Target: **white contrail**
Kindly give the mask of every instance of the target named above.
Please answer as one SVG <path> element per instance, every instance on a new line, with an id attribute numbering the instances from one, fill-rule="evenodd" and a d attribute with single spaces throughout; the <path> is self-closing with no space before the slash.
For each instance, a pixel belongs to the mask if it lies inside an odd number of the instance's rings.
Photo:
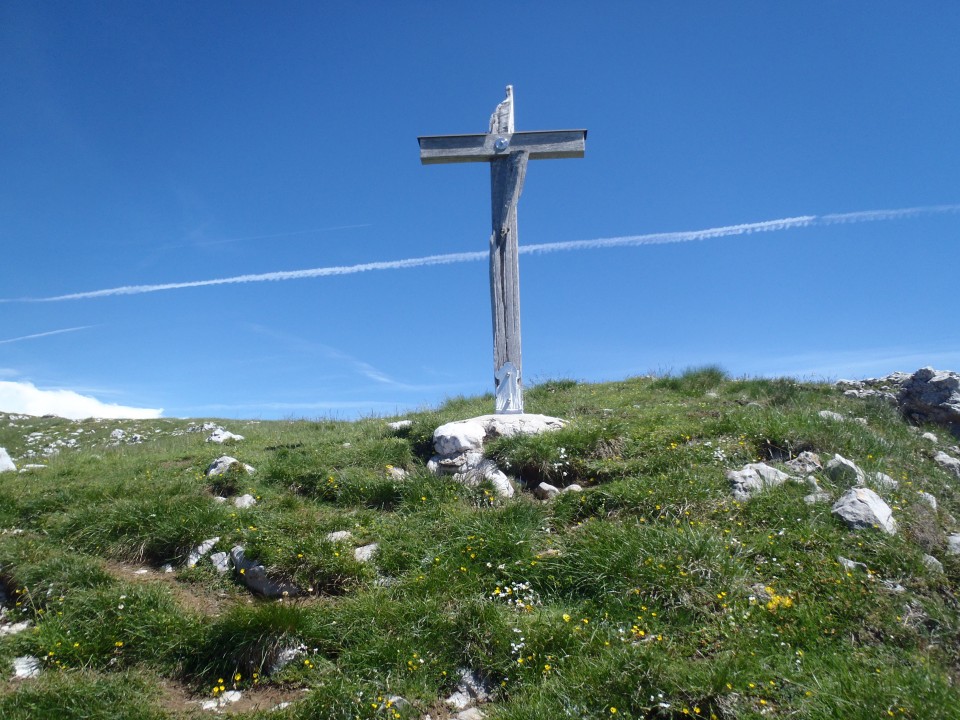
<path id="1" fill-rule="evenodd" d="M 871 222 L 936 214 L 960 212 L 960 204 L 953 204 L 821 215 L 809 215 L 690 231 L 669 232 L 588 240 L 526 245 L 519 248 L 521 254 L 534 254 L 575 250 L 699 241 L 716 238 L 832 224 Z M 126 286 L 40 298 L 14 298 L 0 299 L 0 303 L 23 302 L 52 302 L 87 299 L 120 295 L 129 295 L 207 286 L 302 279 L 353 274 L 371 271 L 402 269 L 482 260 L 488 257 L 486 250 L 350 265 L 243 275 L 224 278 L 149 285 Z"/>
<path id="2" fill-rule="evenodd" d="M 74 327 L 38 333 L 12 338 L 0 340 L 0 344 L 5 344 L 57 335 L 72 332 L 88 329 L 94 326 L 77 326 L 79 327 Z"/>

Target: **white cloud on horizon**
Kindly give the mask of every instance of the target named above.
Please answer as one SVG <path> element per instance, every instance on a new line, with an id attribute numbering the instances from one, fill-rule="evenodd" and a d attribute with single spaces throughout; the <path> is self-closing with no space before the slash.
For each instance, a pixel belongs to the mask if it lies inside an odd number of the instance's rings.
<path id="1" fill-rule="evenodd" d="M 105 403 L 91 396 L 64 389 L 41 389 L 29 382 L 0 381 L 0 412 L 17 413 L 36 416 L 51 415 L 76 420 L 90 418 L 129 419 L 154 419 L 162 416 L 163 409 L 130 407 L 112 403 Z"/>

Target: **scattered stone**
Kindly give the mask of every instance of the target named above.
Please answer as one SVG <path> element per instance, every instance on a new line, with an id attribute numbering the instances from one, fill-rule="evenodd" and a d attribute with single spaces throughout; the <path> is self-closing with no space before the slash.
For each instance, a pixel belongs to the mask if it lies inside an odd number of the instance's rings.
<path id="1" fill-rule="evenodd" d="M 938 437 L 934 433 L 930 432 L 926 432 L 922 433 L 921 438 L 931 442 L 935 444 L 938 443 Z"/>
<path id="2" fill-rule="evenodd" d="M 819 455 L 813 452 L 807 451 L 803 451 L 795 458 L 784 463 L 788 467 L 798 473 L 803 474 L 808 474 L 822 469 L 822 464 Z"/>
<path id="3" fill-rule="evenodd" d="M 250 508 L 257 504 L 257 501 L 255 497 L 249 494 L 245 494 L 234 498 L 234 504 L 236 508 L 243 509 Z"/>
<path id="4" fill-rule="evenodd" d="M 215 537 L 204 541 L 196 547 L 189 553 L 187 561 L 187 567 L 194 567 L 200 559 L 209 553 L 220 539 L 220 537 Z"/>
<path id="5" fill-rule="evenodd" d="M 366 562 L 371 561 L 379 546 L 376 542 L 356 548 L 354 552 L 355 559 L 359 562 Z"/>
<path id="6" fill-rule="evenodd" d="M 17 469 L 10 456 L 5 448 L 0 447 L 0 473 L 7 472 L 15 472 Z"/>
<path id="7" fill-rule="evenodd" d="M 20 622 L 2 625 L 0 625 L 0 637 L 3 637 L 17 634 L 31 627 L 31 622 L 27 620 Z"/>
<path id="8" fill-rule="evenodd" d="M 918 370 L 902 383 L 897 398 L 900 410 L 909 419 L 918 424 L 933 423 L 946 426 L 956 437 L 960 437 L 960 374 L 947 371 L 938 371 L 929 366 Z"/>
<path id="9" fill-rule="evenodd" d="M 23 679 L 35 677 L 39 675 L 41 671 L 41 664 L 39 659 L 33 656 L 22 656 L 14 658 L 14 678 L 19 679 Z"/>
<path id="10" fill-rule="evenodd" d="M 812 475 L 808 475 L 806 481 L 812 492 L 804 497 L 805 504 L 812 505 L 831 501 L 831 496 L 819 486 L 817 479 Z"/>
<path id="11" fill-rule="evenodd" d="M 226 497 L 218 496 L 213 496 L 213 501 L 217 503 L 224 503 L 228 502 Z"/>
<path id="12" fill-rule="evenodd" d="M 856 485 L 863 485 L 866 480 L 865 473 L 853 462 L 835 453 L 833 458 L 827 462 L 825 469 L 826 474 L 837 484 L 849 486 Z"/>
<path id="13" fill-rule="evenodd" d="M 347 530 L 341 530 L 328 533 L 325 539 L 330 542 L 346 542 L 352 540 L 353 536 L 351 532 Z"/>
<path id="14" fill-rule="evenodd" d="M 228 553 L 224 552 L 217 552 L 210 555 L 210 560 L 216 571 L 220 574 L 226 574 L 230 569 L 230 557 Z"/>
<path id="15" fill-rule="evenodd" d="M 406 478 L 408 474 L 406 470 L 390 465 L 386 467 L 388 477 L 398 480 L 402 480 Z"/>
<path id="16" fill-rule="evenodd" d="M 922 561 L 925 567 L 932 572 L 939 573 L 943 573 L 944 569 L 942 563 L 934 557 L 925 553 L 922 557 Z"/>
<path id="17" fill-rule="evenodd" d="M 244 548 L 238 545 L 231 550 L 230 555 L 233 565 L 242 581 L 249 589 L 256 593 L 269 598 L 295 597 L 300 594 L 300 589 L 290 583 L 278 583 L 269 579 L 264 566 L 246 558 Z"/>
<path id="18" fill-rule="evenodd" d="M 218 426 L 205 441 L 220 444 L 238 442 L 244 439 L 244 436 L 232 433 Z"/>
<path id="19" fill-rule="evenodd" d="M 275 659 L 270 663 L 269 670 L 270 674 L 276 674 L 293 662 L 307 654 L 307 648 L 303 643 L 295 645 L 290 645 L 281 649 L 276 655 Z"/>
<path id="20" fill-rule="evenodd" d="M 918 499 L 922 502 L 929 506 L 932 510 L 937 511 L 937 501 L 935 496 L 929 493 L 920 491 L 918 494 Z"/>
<path id="21" fill-rule="evenodd" d="M 470 707 L 460 712 L 453 716 L 453 720 L 483 720 L 486 716 L 481 710 L 475 707 Z"/>
<path id="22" fill-rule="evenodd" d="M 169 564 L 165 564 L 161 567 L 161 571 L 165 573 L 173 573 L 174 569 L 172 565 L 168 563 Z"/>
<path id="23" fill-rule="evenodd" d="M 395 432 L 402 431 L 411 428 L 413 424 L 412 420 L 401 420 L 388 423 L 388 428 Z"/>
<path id="24" fill-rule="evenodd" d="M 561 492 L 582 492 L 584 488 L 580 485 L 575 483 L 567 486 L 561 489 Z"/>
<path id="25" fill-rule="evenodd" d="M 960 460 L 949 455 L 943 451 L 939 451 L 933 458 L 938 465 L 944 469 L 960 478 Z"/>
<path id="26" fill-rule="evenodd" d="M 822 410 L 818 413 L 821 418 L 837 421 L 844 421 L 844 416 L 836 412 L 828 410 Z"/>
<path id="27" fill-rule="evenodd" d="M 869 483 L 875 488 L 886 491 L 895 490 L 899 488 L 899 482 L 887 474 L 880 472 L 874 472 L 869 475 L 868 478 Z"/>
<path id="28" fill-rule="evenodd" d="M 952 534 L 947 537 L 947 554 L 952 555 L 960 555 L 960 534 Z"/>
<path id="29" fill-rule="evenodd" d="M 906 592 L 906 588 L 900 584 L 890 580 L 881 580 L 880 582 L 882 587 L 887 590 L 893 593 L 897 594 L 901 594 Z"/>
<path id="30" fill-rule="evenodd" d="M 892 516 L 892 511 L 884 500 L 871 489 L 864 487 L 852 487 L 833 505 L 831 513 L 843 520 L 851 529 L 856 530 L 870 528 L 878 528 L 891 535 L 896 534 L 896 523 Z"/>
<path id="31" fill-rule="evenodd" d="M 229 472 L 242 469 L 249 475 L 255 474 L 255 468 L 247 464 L 242 463 L 238 460 L 230 456 L 221 456 L 213 461 L 208 467 L 205 474 L 209 477 L 213 477 L 223 475 Z"/>
<path id="32" fill-rule="evenodd" d="M 122 441 L 126 437 L 126 433 L 123 429 L 117 428 L 110 433 L 110 437 L 118 442 Z"/>
<path id="33" fill-rule="evenodd" d="M 725 475 L 730 482 L 733 495 L 735 499 L 745 501 L 767 488 L 779 486 L 788 480 L 794 479 L 789 475 L 764 463 L 754 463 L 745 465 L 740 471 L 728 470 Z"/>
<path id="34" fill-rule="evenodd" d="M 490 696 L 490 689 L 488 683 L 472 671 L 468 669 L 461 669 L 460 679 L 453 693 L 444 702 L 455 711 L 462 711 L 475 704 L 488 701 Z"/>
<path id="35" fill-rule="evenodd" d="M 38 471 L 49 467 L 45 464 L 26 464 L 18 471 L 22 474 L 25 473 Z"/>
<path id="36" fill-rule="evenodd" d="M 534 496 L 542 500 L 548 500 L 560 494 L 561 490 L 558 488 L 546 482 L 541 482 L 538 486 L 533 489 Z"/>
<path id="37" fill-rule="evenodd" d="M 865 427 L 868 425 L 868 421 L 866 418 L 862 417 L 857 417 L 853 418 L 853 422 L 854 422 L 861 425 Z"/>
<path id="38" fill-rule="evenodd" d="M 846 558 L 842 556 L 838 556 L 839 563 L 848 571 L 860 571 L 867 574 L 871 574 L 866 564 Z"/>

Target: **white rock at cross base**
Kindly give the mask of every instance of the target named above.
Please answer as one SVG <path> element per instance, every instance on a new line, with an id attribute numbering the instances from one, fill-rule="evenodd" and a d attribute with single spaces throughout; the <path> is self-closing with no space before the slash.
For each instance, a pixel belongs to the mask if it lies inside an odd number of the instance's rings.
<path id="1" fill-rule="evenodd" d="M 891 535 L 896 534 L 896 523 L 892 516 L 892 510 L 883 499 L 872 490 L 865 487 L 852 487 L 832 506 L 831 513 L 843 520 L 852 530 L 878 528 Z"/>
<path id="2" fill-rule="evenodd" d="M 498 437 L 520 434 L 533 435 L 562 428 L 566 425 L 566 421 L 554 417 L 537 414 L 523 413 L 525 414 L 503 415 L 491 414 L 465 420 L 448 423 L 437 428 L 434 433 L 434 447 L 438 455 L 447 456 L 472 450 L 481 450 L 485 442 Z"/>

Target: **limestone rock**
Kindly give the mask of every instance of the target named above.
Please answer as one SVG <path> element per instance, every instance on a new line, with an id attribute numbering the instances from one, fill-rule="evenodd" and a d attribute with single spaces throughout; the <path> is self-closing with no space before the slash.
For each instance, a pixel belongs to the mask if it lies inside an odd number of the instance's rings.
<path id="1" fill-rule="evenodd" d="M 867 477 L 867 484 L 878 489 L 885 491 L 895 490 L 899 488 L 899 482 L 887 474 L 880 472 L 869 473 Z"/>
<path id="2" fill-rule="evenodd" d="M 234 498 L 234 506 L 240 509 L 244 509 L 252 507 L 258 503 L 255 497 L 249 494 L 245 494 Z"/>
<path id="3" fill-rule="evenodd" d="M 918 499 L 922 502 L 929 506 L 932 510 L 936 511 L 938 506 L 937 501 L 935 496 L 929 493 L 920 491 L 918 494 Z"/>
<path id="4" fill-rule="evenodd" d="M 412 420 L 401 420 L 388 423 L 388 428 L 395 432 L 403 431 L 410 428 L 413 424 Z"/>
<path id="5" fill-rule="evenodd" d="M 898 404 L 901 411 L 906 417 L 919 424 L 934 423 L 947 427 L 955 436 L 960 437 L 960 374 L 947 371 L 937 371 L 929 366 L 918 370 L 903 383 L 898 394 Z"/>
<path id="6" fill-rule="evenodd" d="M 491 690 L 488 683 L 474 672 L 468 669 L 461 669 L 458 683 L 453 693 L 445 699 L 445 703 L 455 711 L 462 711 L 475 704 L 485 702 L 489 700 Z"/>
<path id="7" fill-rule="evenodd" d="M 938 465 L 944 469 L 960 478 L 960 460 L 949 455 L 943 451 L 939 451 L 933 458 Z"/>
<path id="8" fill-rule="evenodd" d="M 512 496 L 515 490 L 508 477 L 490 460 L 483 457 L 483 448 L 486 443 L 498 437 L 520 434 L 536 434 L 562 428 L 566 423 L 561 419 L 534 414 L 498 415 L 494 414 L 448 423 L 437 428 L 433 435 L 436 455 L 429 461 L 428 468 L 432 473 L 451 475 L 458 481 L 474 485 L 486 480 L 492 483 L 498 494 Z"/>
<path id="9" fill-rule="evenodd" d="M 542 500 L 548 500 L 560 494 L 561 490 L 558 488 L 546 482 L 541 482 L 538 486 L 533 489 L 534 496 Z"/>
<path id="10" fill-rule="evenodd" d="M 939 441 L 937 436 L 933 433 L 929 432 L 924 432 L 921 436 L 922 439 L 926 440 L 935 444 Z"/>
<path id="11" fill-rule="evenodd" d="M 22 656 L 14 658 L 14 677 L 18 679 L 23 679 L 35 677 L 39 675 L 41 671 L 41 664 L 39 659 L 33 656 Z"/>
<path id="12" fill-rule="evenodd" d="M 226 574 L 230 569 L 230 556 L 225 552 L 219 552 L 211 554 L 210 560 L 216 571 L 220 574 Z"/>
<path id="13" fill-rule="evenodd" d="M 15 472 L 17 468 L 16 467 L 10 456 L 5 448 L 0 447 L 0 473 L 7 472 Z"/>
<path id="14" fill-rule="evenodd" d="M 453 716 L 452 720 L 483 720 L 487 716 L 478 708 L 474 707 L 470 707 Z"/>
<path id="15" fill-rule="evenodd" d="M 341 530 L 328 533 L 325 538 L 329 542 L 349 542 L 353 537 L 351 532 L 347 530 Z"/>
<path id="16" fill-rule="evenodd" d="M 821 418 L 836 421 L 844 421 L 844 416 L 836 412 L 828 410 L 822 410 L 818 413 Z"/>
<path id="17" fill-rule="evenodd" d="M 925 553 L 922 557 L 922 561 L 925 567 L 932 572 L 937 573 L 943 573 L 944 569 L 942 563 L 934 557 Z"/>
<path id="18" fill-rule="evenodd" d="M 783 464 L 800 474 L 808 474 L 822 469 L 822 464 L 819 456 L 815 453 L 808 451 L 803 451 L 796 457 Z"/>
<path id="19" fill-rule="evenodd" d="M 300 594 L 299 588 L 290 583 L 277 583 L 268 578 L 264 566 L 246 558 L 244 548 L 238 545 L 231 550 L 230 554 L 232 562 L 243 583 L 254 592 L 269 598 L 295 597 Z"/>
<path id="20" fill-rule="evenodd" d="M 947 554 L 952 555 L 960 555 L 960 534 L 952 534 L 947 537 Z"/>
<path id="21" fill-rule="evenodd" d="M 195 567 L 199 560 L 209 553 L 220 539 L 220 537 L 215 537 L 204 541 L 188 553 L 187 567 Z"/>
<path id="22" fill-rule="evenodd" d="M 206 441 L 220 444 L 238 442 L 244 439 L 244 436 L 232 433 L 221 427 L 216 427 Z"/>
<path id="23" fill-rule="evenodd" d="M 393 478 L 391 479 L 402 480 L 404 479 L 409 475 L 405 469 L 396 467 L 391 465 L 387 465 L 386 469 L 388 477 Z"/>
<path id="24" fill-rule="evenodd" d="M 728 470 L 725 475 L 731 484 L 731 489 L 735 499 L 744 501 L 749 499 L 766 488 L 778 486 L 791 479 L 791 476 L 764 463 L 754 463 L 745 465 L 740 471 Z"/>
<path id="25" fill-rule="evenodd" d="M 205 473 L 207 477 L 213 477 L 225 474 L 230 471 L 242 469 L 249 475 L 255 474 L 255 470 L 252 466 L 242 463 L 234 457 L 224 455 L 214 460 L 208 467 Z"/>
<path id="26" fill-rule="evenodd" d="M 896 534 L 896 523 L 892 516 L 892 510 L 882 498 L 873 491 L 865 487 L 852 487 L 833 505 L 831 512 L 842 520 L 852 529 L 878 528 L 891 535 Z"/>
<path id="27" fill-rule="evenodd" d="M 359 547 L 355 549 L 354 554 L 355 559 L 359 562 L 368 562 L 372 559 L 379 547 L 377 543 L 370 543 L 370 544 Z"/>
<path id="28" fill-rule="evenodd" d="M 836 484 L 849 486 L 854 485 L 863 485 L 866 480 L 866 474 L 854 463 L 836 453 L 833 458 L 829 460 L 825 468 L 825 472 Z"/>
<path id="29" fill-rule="evenodd" d="M 831 495 L 823 490 L 819 485 L 818 481 L 812 474 L 806 477 L 807 486 L 811 489 L 811 493 L 805 496 L 804 500 L 808 505 L 812 505 L 831 501 Z"/>

